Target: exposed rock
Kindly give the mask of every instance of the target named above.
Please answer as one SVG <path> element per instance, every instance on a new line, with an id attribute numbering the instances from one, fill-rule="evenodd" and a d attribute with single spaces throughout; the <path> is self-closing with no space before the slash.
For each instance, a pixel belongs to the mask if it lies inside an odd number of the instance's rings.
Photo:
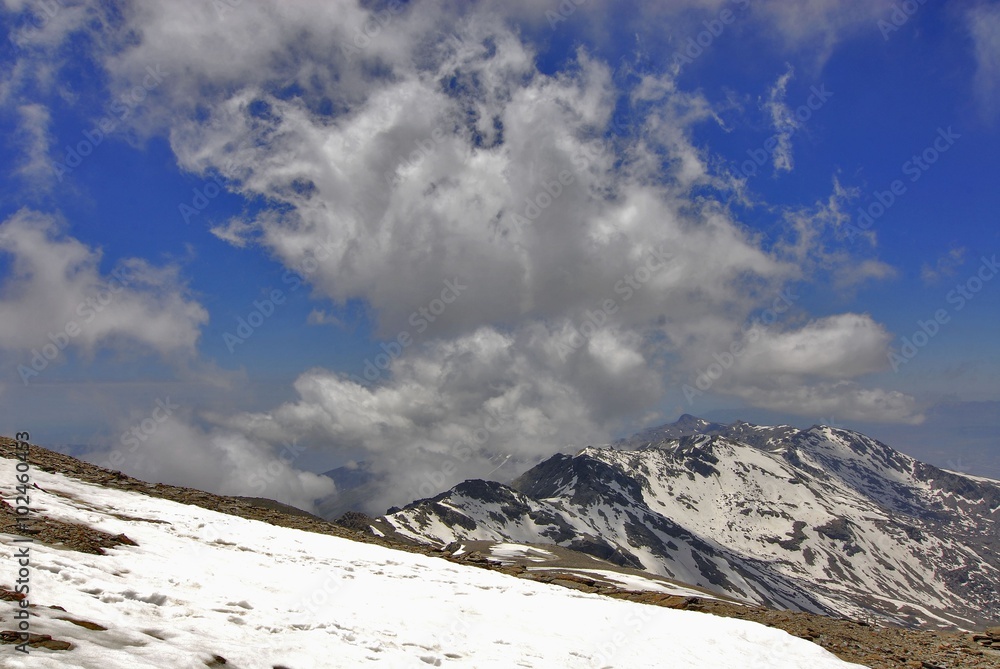
<path id="1" fill-rule="evenodd" d="M 60 651 L 73 649 L 73 644 L 65 641 L 54 639 L 50 635 L 29 633 L 27 642 L 28 646 L 35 648 L 45 648 L 49 650 Z M 14 644 L 18 645 L 24 643 L 20 633 L 16 631 L 7 630 L 0 632 L 0 643 L 5 644 Z"/>

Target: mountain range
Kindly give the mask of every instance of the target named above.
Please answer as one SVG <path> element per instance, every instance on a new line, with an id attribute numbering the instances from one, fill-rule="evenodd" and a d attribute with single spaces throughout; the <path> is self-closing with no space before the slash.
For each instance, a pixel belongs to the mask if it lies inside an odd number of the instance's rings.
<path id="1" fill-rule="evenodd" d="M 372 531 L 440 547 L 460 541 L 483 540 L 554 544 L 700 587 L 752 604 L 912 626 L 970 629 L 1000 619 L 1000 555 L 997 526 L 1000 515 L 1000 482 L 948 471 L 921 462 L 859 432 L 820 425 L 804 429 L 787 426 L 761 426 L 739 421 L 725 426 L 686 415 L 677 421 L 601 447 L 589 446 L 572 455 L 555 454 L 508 484 L 471 479 L 435 496 L 395 508 L 370 524 Z"/>
<path id="2" fill-rule="evenodd" d="M 0 556 L 5 566 L 0 573 L 0 667 L 43 669 L 146 669 L 170 668 L 303 669 L 397 667 L 671 667 L 694 669 L 744 667 L 839 669 L 858 668 L 807 639 L 751 621 L 629 601 L 516 576 L 507 568 L 486 568 L 421 547 L 403 547 L 356 533 L 266 499 L 224 497 L 181 487 L 149 483 L 34 446 L 24 451 L 0 436 Z M 655 601 L 673 599 L 661 591 L 674 588 L 608 570 L 605 577 L 648 590 Z M 495 547 L 491 551 L 501 561 L 518 554 L 562 561 L 560 554 L 523 546 Z M 831 629 L 818 640 L 840 646 L 839 633 Z M 967 642 L 950 637 L 949 646 L 975 652 Z M 13 505 L 32 509 L 28 521 L 17 514 Z M 868 643 L 862 655 L 878 658 L 876 646 Z M 921 648 L 918 657 L 934 656 Z"/>

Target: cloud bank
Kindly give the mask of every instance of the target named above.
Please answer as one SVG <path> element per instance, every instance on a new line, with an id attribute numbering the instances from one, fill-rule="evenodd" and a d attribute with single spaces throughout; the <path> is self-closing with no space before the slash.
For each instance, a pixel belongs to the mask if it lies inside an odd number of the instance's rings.
<path id="1" fill-rule="evenodd" d="M 115 29 L 103 28 L 97 54 L 109 77 L 108 98 L 115 100 L 141 82 L 151 66 L 165 76 L 127 123 L 138 135 L 166 137 L 181 169 L 206 178 L 221 178 L 234 193 L 268 203 L 259 212 L 213 225 L 215 235 L 239 248 L 259 248 L 304 277 L 323 306 L 308 321 L 337 323 L 336 307 L 358 299 L 371 307 L 378 337 L 389 343 L 374 378 L 319 368 L 303 372 L 294 385 L 298 398 L 265 412 L 183 418 L 141 446 L 173 477 L 232 492 L 268 459 L 279 464 L 265 495 L 300 504 L 333 491 L 279 455 L 289 439 L 335 454 L 359 455 L 373 462 L 386 485 L 368 509 L 375 512 L 466 478 L 490 474 L 499 462 L 522 468 L 554 452 L 598 441 L 630 422 L 656 420 L 666 397 L 680 398 L 683 383 L 746 334 L 746 324 L 788 287 L 851 264 L 824 247 L 837 224 L 836 212 L 800 213 L 784 238 L 765 245 L 725 204 L 741 187 L 693 137 L 696 127 L 719 122 L 716 111 L 701 93 L 681 90 L 670 72 L 642 74 L 628 89 L 617 83 L 613 69 L 583 48 L 561 72 L 544 73 L 519 21 L 541 27 L 545 14 L 530 4 L 458 8 L 450 3 L 388 4 L 369 11 L 352 2 L 224 3 L 178 2 L 124 4 Z M 919 420 L 913 398 L 863 386 L 862 377 L 883 367 L 890 336 L 870 316 L 850 313 L 811 320 L 793 300 L 711 387 L 760 407 L 891 421 Z M 99 281 L 95 252 L 46 228 L 38 232 L 16 220 L 5 224 L 7 242 L 30 281 L 5 307 L 28 324 L 0 345 L 33 346 L 38 332 L 61 325 L 61 315 Z M 193 348 L 206 311 L 185 295 L 175 272 L 134 262 L 139 287 L 123 293 L 122 314 L 78 340 L 85 351 L 120 334 L 164 352 Z M 805 8 L 764 1 L 751 19 L 775 25 L 783 48 L 798 48 L 819 34 L 825 49 L 872 17 L 869 3 L 813 2 Z M 776 171 L 793 169 L 784 93 L 791 69 L 770 92 L 771 115 L 782 141 L 774 156 Z M 31 151 L 44 152 L 43 111 L 26 108 Z M 59 304 L 26 316 L 17 305 L 61 295 Z M 618 126 L 614 111 L 624 104 L 634 111 L 626 130 Z M 573 20 L 593 20 L 609 7 L 596 2 Z M 689 2 L 686 11 L 719 11 L 722 2 Z M 876 264 L 872 278 L 890 273 Z"/>

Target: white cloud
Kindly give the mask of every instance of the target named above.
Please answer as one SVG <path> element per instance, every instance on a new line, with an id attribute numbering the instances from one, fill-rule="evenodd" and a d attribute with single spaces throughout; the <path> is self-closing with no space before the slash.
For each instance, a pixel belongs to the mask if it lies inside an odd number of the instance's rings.
<path id="1" fill-rule="evenodd" d="M 837 269 L 833 285 L 839 290 L 849 290 L 854 289 L 871 280 L 878 281 L 892 279 L 898 275 L 897 269 L 886 263 L 872 258 L 858 261 L 852 266 L 845 264 Z"/>
<path id="2" fill-rule="evenodd" d="M 853 421 L 871 421 L 885 423 L 920 424 L 925 418 L 914 398 L 898 391 L 862 387 L 849 381 L 809 385 L 783 384 L 779 380 L 767 385 L 738 388 L 736 393 L 757 407 L 812 417 L 835 416 L 839 419 Z"/>
<path id="3" fill-rule="evenodd" d="M 877 20 L 884 17 L 892 8 L 894 0 L 810 0 L 806 2 L 788 2 L 784 0 L 763 0 L 753 9 L 761 24 L 770 27 L 769 31 L 786 49 L 813 52 L 817 66 L 824 64 L 838 43 L 845 39 L 864 31 L 874 34 Z"/>
<path id="4" fill-rule="evenodd" d="M 343 322 L 337 317 L 334 314 L 321 309 L 314 309 L 307 315 L 307 324 L 314 325 L 322 325 L 326 324 L 335 325 L 339 327 L 343 327 Z"/>
<path id="5" fill-rule="evenodd" d="M 794 71 L 789 65 L 786 72 L 782 74 L 768 92 L 768 99 L 764 106 L 770 116 L 770 120 L 775 130 L 775 138 L 777 143 L 772 155 L 773 164 L 776 171 L 790 171 L 793 167 L 793 161 L 791 137 L 796 131 L 799 125 L 794 113 L 785 102 L 788 84 L 794 75 Z"/>
<path id="6" fill-rule="evenodd" d="M 994 119 L 1000 107 L 1000 7 L 994 3 L 977 3 L 966 10 L 965 15 L 967 27 L 972 37 L 976 68 L 973 80 L 973 87 L 983 116 L 988 119 Z"/>
<path id="7" fill-rule="evenodd" d="M 631 411 L 645 411 L 663 393 L 659 371 L 648 369 L 637 337 L 605 328 L 586 340 L 575 339 L 569 322 L 554 329 L 535 324 L 515 333 L 501 333 L 486 327 L 456 339 L 433 342 L 391 363 L 391 377 L 378 386 L 362 385 L 342 374 L 318 369 L 303 374 L 294 384 L 300 398 L 267 412 L 214 418 L 222 428 L 246 434 L 251 440 L 275 443 L 294 437 L 317 448 L 344 455 L 362 454 L 386 479 L 382 496 L 371 502 L 371 510 L 377 512 L 471 477 L 483 477 L 508 457 L 510 461 L 497 476 L 509 475 L 553 453 L 605 439 L 626 406 Z M 431 489 L 424 484 L 437 481 Z"/>
<path id="8" fill-rule="evenodd" d="M 18 109 L 20 120 L 13 140 L 24 155 L 16 173 L 30 180 L 44 183 L 52 176 L 53 171 L 49 155 L 49 150 L 52 139 L 49 127 L 51 122 L 49 110 L 43 105 L 35 103 L 22 105 Z"/>
<path id="9" fill-rule="evenodd" d="M 316 499 L 333 494 L 336 488 L 331 479 L 295 467 L 304 449 L 293 441 L 282 441 L 274 446 L 249 439 L 237 432 L 219 429 L 206 430 L 193 425 L 188 411 L 181 410 L 159 422 L 164 412 L 152 413 L 133 412 L 116 426 L 120 437 L 109 449 L 88 453 L 87 460 L 149 480 L 195 488 L 224 495 L 244 495 L 273 499 L 307 510 L 314 510 L 313 503 Z M 161 400 L 161 405 L 169 406 L 169 400 Z"/>
<path id="10" fill-rule="evenodd" d="M 320 293 L 339 301 L 364 298 L 378 315 L 379 335 L 391 337 L 412 326 L 411 316 L 439 296 L 445 281 L 456 280 L 470 287 L 460 300 L 432 323 L 429 334 L 458 333 L 486 324 L 511 324 L 523 319 L 579 317 L 601 296 L 615 297 L 615 284 L 632 272 L 651 247 L 677 249 L 676 266 L 653 279 L 629 306 L 628 322 L 647 325 L 667 314 L 668 337 L 681 340 L 698 324 L 695 317 L 724 304 L 736 321 L 753 304 L 741 280 L 749 274 L 764 282 L 777 282 L 796 270 L 756 248 L 724 210 L 701 204 L 690 214 L 690 189 L 712 183 L 702 151 L 691 144 L 690 127 L 714 118 L 704 98 L 677 91 L 669 79 L 649 80 L 635 95 L 657 103 L 634 147 L 617 147 L 599 137 L 615 106 L 609 69 L 582 53 L 575 73 L 549 77 L 536 72 L 530 51 L 502 24 L 491 19 L 471 18 L 458 26 L 461 38 L 428 47 L 418 33 L 426 26 L 408 15 L 389 25 L 385 42 L 420 45 L 420 59 L 409 53 L 379 54 L 394 76 L 379 76 L 356 89 L 297 79 L 301 93 L 289 98 L 263 84 L 278 74 L 262 66 L 219 64 L 214 39 L 188 34 L 192 49 L 176 50 L 170 19 L 174 5 L 143 9 L 163 16 L 144 16 L 146 40 L 112 66 L 128 72 L 130 62 L 160 62 L 169 71 L 191 70 L 193 76 L 168 78 L 161 92 L 169 103 L 151 107 L 170 124 L 171 141 L 182 165 L 197 172 L 217 168 L 247 195 L 261 195 L 289 205 L 284 214 L 269 213 L 213 231 L 236 244 L 255 239 L 292 268 L 315 265 L 307 277 Z M 278 20 L 255 4 L 226 15 L 227 27 L 237 32 L 264 30 L 250 59 L 260 59 L 305 18 L 294 11 Z M 338 29 L 322 30 L 325 14 L 308 17 L 315 36 L 303 42 L 299 70 L 327 52 L 338 53 Z M 188 111 L 190 86 L 209 90 L 208 119 Z M 344 76 L 357 76 L 358 67 L 333 59 L 328 68 Z M 214 34 L 213 18 L 193 29 Z M 383 42 L 378 38 L 361 55 L 368 58 Z M 326 115 L 321 100 L 342 113 Z M 557 182 L 561 172 L 572 177 L 569 186 Z M 664 184 L 663 153 L 670 157 Z M 623 151 L 627 161 L 614 164 Z"/>
<path id="11" fill-rule="evenodd" d="M 887 365 L 886 350 L 893 337 L 868 315 L 847 313 L 815 320 L 799 328 L 778 332 L 772 328 L 762 329 L 755 341 L 749 342 L 744 353 L 734 368 L 734 376 L 745 382 L 772 376 L 792 376 L 796 382 L 804 382 L 810 378 L 849 379 L 884 369 Z"/>
<path id="12" fill-rule="evenodd" d="M 616 426 L 654 411 L 664 395 L 664 366 L 700 360 L 728 342 L 744 321 L 788 283 L 850 264 L 825 248 L 828 237 L 843 221 L 838 194 L 792 221 L 790 237 L 763 246 L 712 193 L 734 185 L 712 171 L 713 157 L 692 139 L 697 125 L 720 122 L 705 96 L 680 90 L 670 75 L 646 75 L 630 92 L 617 88 L 610 67 L 582 50 L 565 71 L 546 75 L 501 4 L 457 11 L 445 3 L 425 2 L 376 23 L 356 2 L 243 2 L 223 14 L 202 0 L 129 4 L 121 31 L 106 35 L 110 96 L 119 94 L 155 65 L 167 75 L 129 122 L 143 132 L 165 134 L 181 168 L 196 174 L 220 173 L 232 190 L 268 205 L 252 218 L 232 219 L 211 232 L 236 246 L 258 245 L 311 284 L 315 296 L 341 304 L 360 299 L 371 308 L 378 336 L 393 340 L 405 333 L 415 341 L 375 385 L 359 384 L 334 371 L 315 369 L 301 374 L 294 387 L 300 398 L 265 412 L 212 416 L 216 429 L 161 432 L 205 451 L 184 461 L 164 448 L 153 450 L 170 472 L 214 489 L 241 492 L 239 473 L 254 469 L 290 437 L 339 454 L 366 457 L 391 477 L 377 506 L 409 501 L 431 479 L 435 490 L 466 477 L 486 475 L 507 454 L 520 467 L 559 450 L 606 438 Z M 812 406 L 836 401 L 866 415 L 900 420 L 910 398 L 854 385 L 874 364 L 884 333 L 869 317 L 848 314 L 774 332 L 721 390 L 762 406 L 794 403 L 797 382 Z M 161 350 L 192 348 L 205 312 L 180 290 L 176 275 L 144 265 L 141 272 L 160 301 L 152 312 L 138 296 L 126 324 L 90 333 L 92 347 L 121 332 Z M 806 9 L 766 1 L 754 9 L 754 22 L 771 22 L 794 49 L 818 35 L 834 41 L 871 12 L 861 3 L 811 2 Z M 76 276 L 97 276 L 94 250 L 52 236 L 47 245 L 77 253 L 53 286 L 90 285 Z M 289 466 L 269 496 L 304 501 L 318 485 Z M 608 137 L 613 112 L 625 92 L 639 113 L 634 134 Z M 775 168 L 791 169 L 790 130 L 781 114 L 773 119 L 785 138 Z M 771 101 L 780 112 L 791 69 L 776 84 Z M 34 330 L 60 325 L 60 315 L 33 323 Z M 308 322 L 329 321 L 329 313 L 314 311 Z M 594 17 L 615 8 L 595 1 Z M 47 282 L 36 289 L 47 297 L 56 292 Z"/>
<path id="13" fill-rule="evenodd" d="M 873 31 L 877 20 L 892 10 L 892 0 L 811 0 L 800 2 L 789 2 L 785 0 L 685 0 L 659 3 L 642 3 L 642 21 L 637 23 L 638 28 L 672 36 L 682 42 L 704 30 L 703 20 L 716 18 L 726 8 L 734 13 L 736 20 L 730 30 L 743 31 L 751 28 L 772 41 L 772 47 L 785 52 L 803 53 L 818 66 L 822 65 L 841 41 L 865 30 Z M 619 5 L 610 1 L 606 6 L 613 12 Z M 598 13 L 596 19 L 605 19 L 606 15 Z"/>
<path id="14" fill-rule="evenodd" d="M 847 313 L 813 320 L 799 327 L 767 325 L 768 318 L 746 328 L 746 333 L 734 341 L 739 345 L 722 347 L 710 357 L 700 358 L 697 373 L 686 394 L 697 398 L 696 390 L 712 390 L 742 398 L 753 406 L 805 416 L 836 416 L 851 420 L 918 423 L 924 420 L 916 399 L 899 391 L 862 387 L 855 379 L 883 370 L 886 366 L 891 335 L 868 315 Z"/>
<path id="15" fill-rule="evenodd" d="M 859 196 L 859 189 L 845 187 L 834 177 L 830 195 L 824 200 L 817 201 L 811 206 L 787 209 L 782 213 L 788 233 L 775 242 L 779 254 L 796 259 L 805 275 L 828 276 L 830 284 L 842 295 L 849 295 L 867 282 L 891 279 L 898 275 L 895 268 L 874 257 L 866 257 L 844 246 L 845 239 L 850 243 L 858 237 L 865 238 L 870 249 L 877 246 L 877 236 L 873 230 L 860 231 L 851 219 L 849 204 Z"/>
<path id="16" fill-rule="evenodd" d="M 391 340 L 404 333 L 420 341 L 392 364 L 381 384 L 367 387 L 324 369 L 307 372 L 295 383 L 300 399 L 266 413 L 214 418 L 222 427 L 271 444 L 289 435 L 416 476 L 437 476 L 450 461 L 449 482 L 490 471 L 495 453 L 514 453 L 521 464 L 568 446 L 606 437 L 613 426 L 650 411 L 664 394 L 659 359 L 697 359 L 727 341 L 765 297 L 777 293 L 785 282 L 850 263 L 829 253 L 803 217 L 795 239 L 765 252 L 722 205 L 697 193 L 729 185 L 709 170 L 710 156 L 691 139 L 697 124 L 719 122 L 704 96 L 679 90 L 670 76 L 646 76 L 630 93 L 633 106 L 644 109 L 633 137 L 605 138 L 620 93 L 607 66 L 581 51 L 573 67 L 551 76 L 537 70 L 531 47 L 497 16 L 473 11 L 451 21 L 456 36 L 445 40 L 436 26 L 444 10 L 432 2 L 393 18 L 357 52 L 345 51 L 367 16 L 351 4 L 336 8 L 246 3 L 220 19 L 200 3 L 180 2 L 135 8 L 143 38 L 108 61 L 116 81 L 127 82 L 151 62 L 185 76 L 166 77 L 142 123 L 163 127 L 182 168 L 198 173 L 218 171 L 241 193 L 283 205 L 213 231 L 236 245 L 254 242 L 303 275 L 318 295 L 339 302 L 363 299 L 375 313 L 377 334 Z M 760 374 L 795 378 L 818 389 L 883 365 L 884 333 L 868 318 L 848 314 L 770 336 L 769 345 L 792 356 L 794 365 L 764 347 L 755 356 Z M 460 461 L 456 445 L 473 440 L 492 408 L 515 415 Z M 841 222 L 836 197 L 809 220 L 830 232 Z M 397 479 L 381 502 L 405 502 L 413 487 Z M 578 331 L 601 316 L 606 299 L 615 307 L 580 344 Z M 815 21 L 842 16 L 831 3 L 817 3 Z M 781 103 L 792 69 L 777 82 L 771 101 Z M 742 393 L 753 370 L 749 366 L 729 392 Z M 658 248 L 672 255 L 667 263 L 646 264 Z M 788 141 L 776 168 L 791 168 Z M 784 16 L 776 5 L 767 5 L 766 16 Z M 900 410 L 893 404 L 884 411 L 894 421 Z M 793 128 L 775 118 L 786 138 Z"/>
<path id="17" fill-rule="evenodd" d="M 65 102 L 71 102 L 78 93 L 60 84 L 58 74 L 67 63 L 75 60 L 76 56 L 72 50 L 63 48 L 70 37 L 83 31 L 91 31 L 97 36 L 106 17 L 94 2 L 74 0 L 23 0 L 4 2 L 0 9 L 5 25 L 4 45 L 13 55 L 0 71 L 0 107 L 18 112 L 18 127 L 13 144 L 22 154 L 17 161 L 17 172 L 31 181 L 31 187 L 48 188 L 55 173 L 49 161 L 50 135 L 49 129 L 51 113 L 47 105 L 53 94 Z"/>
<path id="18" fill-rule="evenodd" d="M 67 234 L 55 217 L 22 209 L 0 225 L 0 251 L 10 255 L 10 271 L 0 290 L 0 318 L 6 325 L 0 332 L 0 348 L 23 353 L 60 341 L 59 349 L 69 346 L 91 355 L 98 347 L 123 348 L 141 344 L 163 355 L 177 353 L 192 354 L 198 338 L 200 326 L 207 322 L 207 311 L 189 296 L 175 266 L 156 267 L 141 259 L 125 259 L 114 273 L 104 274 L 100 271 L 101 251 L 89 247 Z"/>
<path id="19" fill-rule="evenodd" d="M 924 283 L 930 284 L 935 283 L 944 278 L 954 276 L 958 268 L 964 264 L 967 249 L 963 247 L 954 247 L 945 254 L 936 260 L 934 264 L 924 263 L 921 267 L 921 278 Z"/>

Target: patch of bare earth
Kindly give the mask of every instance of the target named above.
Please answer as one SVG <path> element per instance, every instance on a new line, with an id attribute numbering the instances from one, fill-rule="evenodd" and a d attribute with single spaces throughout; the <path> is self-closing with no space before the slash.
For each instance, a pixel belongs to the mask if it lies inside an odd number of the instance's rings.
<path id="1" fill-rule="evenodd" d="M 32 468 L 53 472 L 105 487 L 126 490 L 280 526 L 336 536 L 344 538 L 442 558 L 454 562 L 498 571 L 515 576 L 650 605 L 662 606 L 748 620 L 786 631 L 795 636 L 812 641 L 844 660 L 878 669 L 1000 669 L 1000 650 L 991 649 L 994 643 L 1000 649 L 1000 627 L 974 633 L 904 629 L 872 625 L 862 622 L 788 611 L 780 611 L 694 597 L 681 597 L 657 593 L 624 591 L 595 580 L 572 574 L 547 574 L 529 571 L 520 565 L 498 565 L 475 553 L 455 557 L 445 551 L 372 535 L 357 528 L 349 528 L 323 520 L 296 509 L 293 514 L 283 505 L 267 500 L 221 496 L 178 486 L 150 483 L 40 447 L 32 446 L 29 457 Z M 75 549 L 104 554 L 102 549 L 131 542 L 123 535 L 116 537 L 89 528 L 36 517 L 36 523 L 41 529 L 35 539 L 55 546 L 57 541 Z M 0 436 L 0 457 L 14 458 L 14 441 Z M 10 505 L 5 504 L 1 532 L 14 535 Z M 55 640 L 38 638 L 28 642 L 42 645 Z"/>

